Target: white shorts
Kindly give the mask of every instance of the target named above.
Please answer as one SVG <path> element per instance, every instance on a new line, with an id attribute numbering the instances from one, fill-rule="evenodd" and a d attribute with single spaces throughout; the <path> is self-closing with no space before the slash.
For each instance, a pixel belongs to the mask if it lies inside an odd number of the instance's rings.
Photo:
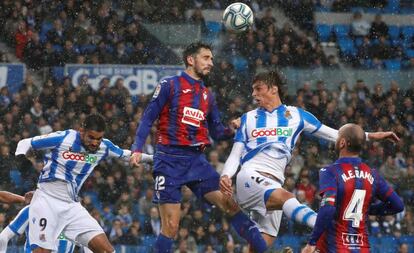
<path id="1" fill-rule="evenodd" d="M 276 237 L 278 233 L 283 211 L 281 210 L 271 211 L 267 211 L 265 203 L 265 196 L 267 191 L 271 192 L 274 189 L 282 188 L 280 182 L 274 180 L 263 176 L 253 169 L 242 168 L 237 175 L 236 184 L 236 200 L 242 209 L 250 213 L 252 218 L 258 225 L 259 231 Z"/>
<path id="2" fill-rule="evenodd" d="M 103 230 L 97 222 L 79 202 L 72 201 L 54 196 L 48 191 L 41 189 L 37 189 L 34 194 L 33 198 L 30 205 L 29 214 L 29 238 L 31 246 L 36 245 L 42 248 L 52 250 L 56 250 L 56 238 L 63 232 L 68 240 L 81 242 L 82 246 L 88 246 L 88 241 L 97 235 L 105 232 Z M 51 183 L 41 183 L 44 184 L 53 184 Z M 62 190 L 61 188 L 56 191 Z"/>

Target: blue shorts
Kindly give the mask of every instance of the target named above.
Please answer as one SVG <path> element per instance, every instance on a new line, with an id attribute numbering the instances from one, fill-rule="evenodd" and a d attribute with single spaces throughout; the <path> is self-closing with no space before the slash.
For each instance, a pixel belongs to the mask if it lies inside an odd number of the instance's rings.
<path id="1" fill-rule="evenodd" d="M 213 167 L 208 162 L 205 155 L 199 151 L 191 151 L 179 148 L 173 148 L 172 147 L 165 148 L 158 148 L 158 149 L 154 156 L 154 160 L 153 177 L 155 181 L 154 189 L 155 193 L 153 199 L 153 203 L 180 203 L 182 198 L 181 187 L 185 185 L 190 188 L 195 195 L 199 198 L 210 192 L 219 190 L 219 175 Z"/>

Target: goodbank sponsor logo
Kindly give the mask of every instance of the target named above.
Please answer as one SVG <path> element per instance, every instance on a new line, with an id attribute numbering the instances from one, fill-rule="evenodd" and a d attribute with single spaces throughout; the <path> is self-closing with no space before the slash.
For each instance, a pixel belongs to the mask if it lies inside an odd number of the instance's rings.
<path id="1" fill-rule="evenodd" d="M 292 128 L 282 127 L 277 127 L 275 128 L 261 128 L 253 129 L 251 132 L 251 136 L 255 138 L 260 137 L 266 137 L 277 136 L 288 137 L 292 136 L 292 132 L 293 132 Z"/>
<path id="2" fill-rule="evenodd" d="M 77 161 L 81 161 L 92 164 L 97 162 L 97 157 L 88 154 L 76 153 L 70 151 L 66 151 L 62 153 L 62 155 L 63 159 L 68 160 Z"/>

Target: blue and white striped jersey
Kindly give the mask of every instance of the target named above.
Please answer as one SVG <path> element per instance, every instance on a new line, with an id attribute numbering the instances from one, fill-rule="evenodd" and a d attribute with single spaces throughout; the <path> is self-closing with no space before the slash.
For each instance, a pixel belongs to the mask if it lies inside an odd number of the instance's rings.
<path id="1" fill-rule="evenodd" d="M 292 106 L 287 106 L 282 104 L 271 112 L 261 108 L 250 111 L 242 115 L 241 120 L 241 127 L 237 130 L 234 141 L 244 143 L 244 149 L 241 156 L 241 165 L 256 168 L 261 171 L 270 172 L 284 182 L 284 169 L 291 159 L 291 154 L 300 135 L 303 131 L 331 141 L 335 141 L 337 137 L 337 130 L 325 126 L 312 114 L 300 108 Z M 281 163 L 284 157 L 287 160 Z"/>
<path id="2" fill-rule="evenodd" d="M 28 222 L 29 214 L 29 206 L 30 205 L 26 206 L 22 209 L 8 226 L 10 230 L 14 232 L 15 234 L 19 236 L 23 234 L 24 232 L 26 235 L 26 240 L 24 248 L 24 253 L 31 253 L 32 251 L 30 247 L 30 245 L 28 233 L 29 226 Z M 75 247 L 74 243 L 70 241 L 65 239 L 64 236 L 62 236 L 56 240 L 57 246 L 57 251 L 53 251 L 51 252 L 62 253 L 73 253 Z"/>
<path id="3" fill-rule="evenodd" d="M 115 145 L 109 139 L 103 139 L 97 151 L 93 153 L 89 153 L 82 145 L 81 141 L 80 132 L 70 129 L 70 130 L 54 132 L 46 135 L 37 136 L 32 138 L 30 143 L 32 148 L 35 150 L 48 150 L 51 152 L 45 155 L 44 165 L 39 178 L 39 183 L 51 181 L 58 179 L 66 181 L 72 184 L 74 190 L 76 195 L 87 178 L 100 161 L 112 157 L 125 159 L 125 161 L 128 161 L 132 151 L 122 149 Z"/>

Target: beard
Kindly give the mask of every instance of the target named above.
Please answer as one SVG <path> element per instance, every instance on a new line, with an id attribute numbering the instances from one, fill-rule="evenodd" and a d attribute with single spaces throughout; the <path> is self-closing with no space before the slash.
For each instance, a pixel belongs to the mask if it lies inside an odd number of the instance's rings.
<path id="1" fill-rule="evenodd" d="M 194 71 L 197 76 L 204 80 L 207 78 L 210 73 L 210 71 L 205 71 L 207 72 L 203 73 L 203 69 L 199 69 L 195 68 Z"/>

